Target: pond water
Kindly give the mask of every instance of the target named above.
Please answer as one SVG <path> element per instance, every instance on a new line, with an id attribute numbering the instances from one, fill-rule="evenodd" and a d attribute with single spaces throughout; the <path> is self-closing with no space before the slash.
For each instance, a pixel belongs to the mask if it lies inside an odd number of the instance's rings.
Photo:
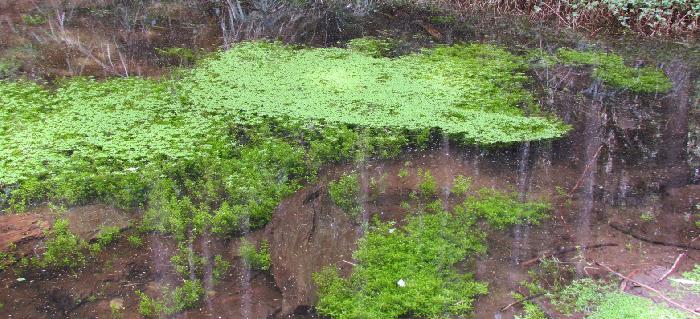
<path id="1" fill-rule="evenodd" d="M 0 4 L 0 89 L 2 150 L 0 240 L 0 316 L 11 318 L 425 318 L 429 317 L 536 318 L 532 306 L 548 318 L 626 318 L 628 309 L 612 302 L 632 296 L 642 315 L 669 311 L 669 318 L 697 318 L 700 302 L 699 278 L 691 277 L 700 257 L 700 115 L 699 46 L 692 40 L 675 41 L 587 35 L 503 16 L 467 16 L 437 23 L 427 12 L 355 12 L 347 16 L 329 12 L 284 12 L 257 10 L 245 25 L 225 21 L 221 6 L 189 3 L 78 5 L 55 14 L 51 6 L 21 1 Z M 270 37 L 313 47 L 342 47 L 351 39 L 369 35 L 391 40 L 380 42 L 354 42 L 359 51 L 302 49 L 255 43 L 243 51 L 234 42 Z M 598 56 L 590 63 L 566 63 L 558 48 L 616 52 L 626 63 L 614 66 L 614 55 Z M 565 300 L 568 285 L 588 278 L 603 281 L 591 293 L 608 297 L 589 302 L 581 291 Z M 493 45 L 440 54 L 410 55 L 420 49 L 465 42 Z M 357 66 L 381 68 L 381 76 L 353 70 Z M 645 71 L 649 70 L 651 91 L 638 88 Z M 636 75 L 632 85 L 619 79 L 626 74 Z M 501 70 L 505 75 L 481 74 L 479 70 Z M 585 306 L 566 313 L 579 299 Z M 294 70 L 294 62 L 303 60 L 304 70 Z M 88 75 L 99 80 L 65 80 Z M 328 266 L 336 273 L 319 279 Z M 613 77 L 601 73 L 605 68 L 617 71 Z M 41 89 L 19 79 L 39 81 Z M 292 81 L 278 80 L 291 73 Z M 69 230 L 59 231 L 64 220 Z"/>

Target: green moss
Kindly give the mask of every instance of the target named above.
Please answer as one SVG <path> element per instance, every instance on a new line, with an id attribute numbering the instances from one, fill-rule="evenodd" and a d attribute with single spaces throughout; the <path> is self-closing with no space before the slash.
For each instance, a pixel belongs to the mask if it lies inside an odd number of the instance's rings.
<path id="1" fill-rule="evenodd" d="M 662 304 L 658 304 L 649 299 L 618 291 L 615 284 L 587 278 L 574 281 L 570 284 L 560 289 L 547 294 L 555 308 L 565 314 L 570 315 L 574 313 L 581 313 L 592 319 L 644 319 L 648 318 L 675 319 L 687 318 L 685 314 L 677 310 L 669 308 Z"/>
<path id="2" fill-rule="evenodd" d="M 199 255 L 191 249 L 185 244 L 181 244 L 178 248 L 178 253 L 172 256 L 170 260 L 173 265 L 178 273 L 184 278 L 188 278 L 192 275 L 198 276 L 202 274 L 204 269 L 204 266 L 206 262 L 205 258 Z"/>
<path id="3" fill-rule="evenodd" d="M 575 280 L 565 287 L 550 295 L 552 303 L 559 311 L 565 314 L 570 315 L 575 312 L 582 312 L 588 314 L 592 312 L 597 306 L 607 298 L 606 295 L 615 289 L 614 287 L 603 282 L 588 278 Z"/>
<path id="4" fill-rule="evenodd" d="M 615 54 L 595 51 L 579 51 L 568 49 L 559 49 L 557 56 L 564 64 L 579 65 L 589 65 L 594 67 L 594 76 L 606 83 L 612 86 L 624 88 L 634 92 L 642 93 L 667 92 L 672 89 L 672 83 L 662 71 L 651 67 L 634 68 L 626 66 L 622 57 Z"/>

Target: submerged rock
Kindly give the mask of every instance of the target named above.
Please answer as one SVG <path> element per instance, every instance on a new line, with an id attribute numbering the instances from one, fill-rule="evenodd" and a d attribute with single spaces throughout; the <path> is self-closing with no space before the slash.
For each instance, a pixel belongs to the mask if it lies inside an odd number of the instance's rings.
<path id="1" fill-rule="evenodd" d="M 68 210 L 63 217 L 67 219 L 69 223 L 70 230 L 83 239 L 88 241 L 94 239 L 97 234 L 105 227 L 116 227 L 120 229 L 126 229 L 130 224 L 130 217 L 124 212 L 111 206 L 95 204 L 97 205 L 89 205 L 73 207 Z"/>
<path id="2" fill-rule="evenodd" d="M 304 314 L 317 302 L 316 289 L 311 275 L 327 266 L 335 266 L 343 274 L 347 274 L 351 269 L 352 253 L 361 234 L 358 227 L 349 220 L 340 208 L 334 206 L 328 195 L 326 185 L 305 188 L 281 203 L 278 207 L 271 222 L 266 229 L 266 236 L 269 240 L 272 265 L 271 271 L 283 297 L 281 315 Z"/>
<path id="3" fill-rule="evenodd" d="M 40 214 L 24 214 L 20 215 L 4 215 L 0 216 L 0 251 L 6 251 L 11 246 L 19 247 L 34 240 L 40 239 L 44 237 L 44 230 L 49 229 L 49 223 Z"/>

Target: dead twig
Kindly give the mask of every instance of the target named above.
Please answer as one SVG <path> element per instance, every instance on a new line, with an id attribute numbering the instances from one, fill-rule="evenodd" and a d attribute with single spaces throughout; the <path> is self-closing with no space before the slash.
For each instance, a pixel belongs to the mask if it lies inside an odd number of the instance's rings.
<path id="1" fill-rule="evenodd" d="M 677 268 L 680 263 L 681 259 L 687 254 L 687 250 L 682 253 L 678 255 L 671 268 L 660 277 L 657 281 L 657 283 L 662 281 L 667 277 Z"/>
<path id="2" fill-rule="evenodd" d="M 665 273 L 657 280 L 657 283 L 662 281 L 672 273 L 679 266 L 680 262 L 683 257 L 687 256 L 688 250 L 687 248 L 686 250 L 679 254 L 675 261 L 674 262 L 671 268 Z M 700 238 L 700 234 L 699 236 L 694 237 L 690 242 L 691 244 Z"/>
<path id="3" fill-rule="evenodd" d="M 669 242 L 660 240 L 652 239 L 647 238 L 639 234 L 634 232 L 631 227 L 627 227 L 615 222 L 609 222 L 609 226 L 612 228 L 639 240 L 653 244 L 667 246 L 677 247 L 681 248 L 686 249 L 700 250 L 700 247 L 696 247 L 691 245 L 694 241 L 696 241 L 698 237 L 694 238 L 689 244 L 685 244 Z"/>
<path id="4" fill-rule="evenodd" d="M 560 249 L 555 252 L 548 254 L 542 254 L 541 256 L 530 259 L 520 264 L 525 267 L 538 262 L 545 258 L 549 258 L 562 255 L 571 252 L 577 251 L 581 249 L 592 249 L 606 247 L 619 246 L 615 243 L 600 243 L 602 244 L 587 245 L 572 247 Z"/>
<path id="5" fill-rule="evenodd" d="M 357 266 L 358 265 L 349 261 L 344 260 L 340 260 L 343 262 L 353 266 Z"/>
<path id="6" fill-rule="evenodd" d="M 505 306 L 500 309 L 501 312 L 506 310 L 510 308 L 511 307 L 524 302 L 527 301 L 537 298 L 544 295 L 544 293 L 540 293 L 538 294 L 532 295 L 522 299 L 518 300 L 515 301 Z"/>
<path id="7" fill-rule="evenodd" d="M 598 262 L 593 263 L 604 268 L 609 272 L 627 281 L 635 284 L 648 290 L 653 292 L 662 299 L 671 304 L 675 306 L 696 316 L 700 313 L 693 310 L 667 297 L 663 293 L 656 289 L 643 283 L 634 280 L 615 271 L 605 264 Z"/>

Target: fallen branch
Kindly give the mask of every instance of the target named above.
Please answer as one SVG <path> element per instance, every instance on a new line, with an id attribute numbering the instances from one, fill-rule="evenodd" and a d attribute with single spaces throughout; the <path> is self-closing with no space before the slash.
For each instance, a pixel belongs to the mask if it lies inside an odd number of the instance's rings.
<path id="1" fill-rule="evenodd" d="M 666 273 L 661 276 L 657 282 L 657 283 L 662 281 L 667 277 L 677 268 L 680 263 L 680 260 L 685 256 L 687 256 L 688 250 L 687 248 L 685 251 L 678 255 L 672 266 Z M 691 240 L 690 243 L 691 244 L 700 238 L 700 234 Z"/>
<path id="2" fill-rule="evenodd" d="M 681 248 L 686 249 L 700 250 L 700 247 L 694 247 L 689 244 L 685 244 L 669 242 L 664 241 L 660 240 L 652 239 L 647 238 L 639 234 L 634 232 L 631 227 L 626 227 L 618 223 L 614 222 L 610 222 L 609 225 L 610 227 L 623 233 L 631 236 L 639 240 L 653 244 L 667 246 L 677 247 Z M 696 237 L 695 239 L 691 240 L 691 244 L 698 238 Z"/>
<path id="3" fill-rule="evenodd" d="M 667 277 L 677 268 L 680 263 L 680 261 L 687 253 L 687 251 L 682 252 L 684 253 L 679 254 L 675 261 L 670 269 L 661 276 L 657 281 L 657 283 L 662 281 Z"/>
<path id="4" fill-rule="evenodd" d="M 510 308 L 511 307 L 524 302 L 527 301 L 537 298 L 544 295 L 544 293 L 540 293 L 538 294 L 532 295 L 522 299 L 518 300 L 515 301 L 501 308 L 500 311 L 502 312 Z"/>
<path id="5" fill-rule="evenodd" d="M 358 265 L 354 263 L 349 261 L 344 260 L 340 260 L 345 263 L 353 266 L 357 266 Z"/>
<path id="6" fill-rule="evenodd" d="M 588 245 L 572 247 L 561 249 L 553 253 L 533 258 L 526 261 L 521 264 L 523 266 L 528 266 L 535 263 L 539 262 L 543 259 L 563 255 L 570 252 L 577 251 L 581 249 L 593 249 L 597 248 L 606 247 L 619 246 L 615 243 L 604 243 L 600 244 Z"/>
<path id="7" fill-rule="evenodd" d="M 656 289 L 643 283 L 636 281 L 617 272 L 612 269 L 606 265 L 595 261 L 595 264 L 604 268 L 611 273 L 621 278 L 653 292 L 668 303 L 673 305 L 681 309 L 691 313 L 696 316 L 700 313 L 693 310 L 669 298 L 662 293 Z"/>

